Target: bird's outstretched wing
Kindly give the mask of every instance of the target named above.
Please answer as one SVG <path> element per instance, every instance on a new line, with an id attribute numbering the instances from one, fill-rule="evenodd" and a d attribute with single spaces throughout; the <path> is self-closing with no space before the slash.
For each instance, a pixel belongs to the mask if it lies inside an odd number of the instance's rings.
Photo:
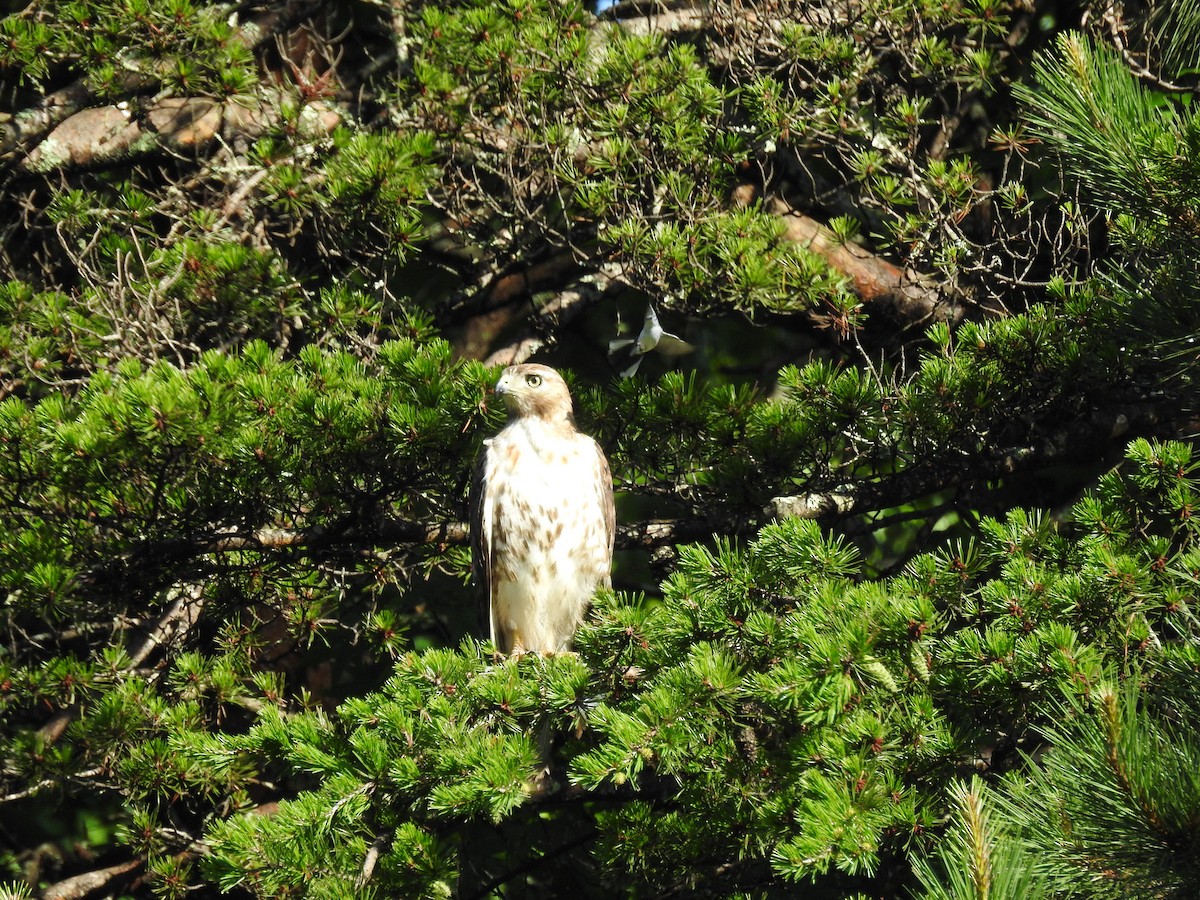
<path id="1" fill-rule="evenodd" d="M 693 351 L 694 346 L 674 335 L 664 331 L 661 335 L 655 349 L 659 352 L 666 356 L 673 357 L 684 355 Z"/>

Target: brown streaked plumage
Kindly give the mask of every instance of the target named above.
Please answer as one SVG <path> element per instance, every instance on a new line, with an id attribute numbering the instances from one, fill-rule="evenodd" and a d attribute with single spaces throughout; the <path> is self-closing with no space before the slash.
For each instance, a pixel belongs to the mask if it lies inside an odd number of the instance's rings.
<path id="1" fill-rule="evenodd" d="M 544 365 L 524 364 L 506 368 L 496 385 L 496 394 L 503 399 L 509 414 L 509 424 L 483 446 L 476 463 L 471 502 L 472 566 L 486 634 L 504 654 L 566 652 L 597 588 L 609 586 L 615 524 L 611 476 L 607 460 L 597 442 L 576 430 L 569 391 L 558 372 Z"/>

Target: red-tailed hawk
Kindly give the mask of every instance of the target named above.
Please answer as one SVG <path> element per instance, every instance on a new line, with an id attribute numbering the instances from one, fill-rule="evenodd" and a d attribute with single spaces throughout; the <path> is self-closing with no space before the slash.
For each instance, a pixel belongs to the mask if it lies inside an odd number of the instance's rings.
<path id="1" fill-rule="evenodd" d="M 488 631 L 497 649 L 506 654 L 566 652 L 597 588 L 609 586 L 615 524 L 611 474 L 606 457 L 596 441 L 576 430 L 568 388 L 558 372 L 544 365 L 522 364 L 505 369 L 494 390 L 505 402 L 510 422 L 492 439 L 485 441 L 476 463 L 471 502 L 472 569 Z"/>

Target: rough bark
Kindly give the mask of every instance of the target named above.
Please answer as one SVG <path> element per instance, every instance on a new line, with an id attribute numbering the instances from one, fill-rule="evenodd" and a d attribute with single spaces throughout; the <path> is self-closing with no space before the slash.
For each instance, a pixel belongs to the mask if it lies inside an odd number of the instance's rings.
<path id="1" fill-rule="evenodd" d="M 135 115 L 127 104 L 84 109 L 64 120 L 19 162 L 18 168 L 25 172 L 44 173 L 63 168 L 99 166 L 125 162 L 154 153 L 171 152 L 192 155 L 202 153 L 219 138 L 227 141 L 253 140 L 278 125 L 282 118 L 281 105 L 293 99 L 281 90 L 269 88 L 253 98 L 239 98 L 221 103 L 207 98 L 165 98 L 147 107 L 141 115 Z M 315 138 L 329 133 L 341 120 L 340 114 L 326 102 L 314 101 L 300 108 L 300 124 L 304 132 Z"/>
<path id="2" fill-rule="evenodd" d="M 21 164 L 39 142 L 73 117 L 92 107 L 96 100 L 96 94 L 83 78 L 47 95 L 37 104 L 14 115 L 10 121 L 0 126 L 0 162 Z M 321 0 L 295 0 L 243 25 L 237 38 L 248 47 L 258 47 L 314 13 L 322 4 Z M 92 143 L 113 134 L 118 125 L 116 117 L 127 118 L 117 105 L 98 108 L 104 111 L 103 116 L 94 116 L 79 123 L 71 133 L 77 142 Z M 152 90 L 157 82 L 153 77 L 139 72 L 128 72 L 117 82 L 116 93 L 127 97 Z"/>
<path id="3" fill-rule="evenodd" d="M 921 327 L 941 321 L 956 323 L 962 318 L 963 308 L 957 299 L 931 278 L 911 269 L 901 267 L 851 242 L 842 242 L 826 227 L 816 220 L 788 207 L 781 201 L 773 201 L 771 210 L 782 217 L 787 226 L 786 237 L 824 258 L 833 268 L 852 279 L 854 291 L 871 311 L 881 313 L 902 328 Z"/>
<path id="4" fill-rule="evenodd" d="M 142 869 L 144 865 L 144 860 L 136 859 L 127 862 L 88 872 L 60 881 L 46 888 L 40 893 L 41 900 L 81 900 L 102 890 L 110 888 L 117 881 Z"/>

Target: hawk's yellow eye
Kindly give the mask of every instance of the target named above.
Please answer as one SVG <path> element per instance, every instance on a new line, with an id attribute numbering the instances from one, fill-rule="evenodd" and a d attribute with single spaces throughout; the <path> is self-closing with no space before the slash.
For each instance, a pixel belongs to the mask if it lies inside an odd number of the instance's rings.
<path id="1" fill-rule="evenodd" d="M 528 385 L 532 387 L 538 387 L 542 382 L 542 376 L 533 373 L 525 375 L 525 379 Z"/>

